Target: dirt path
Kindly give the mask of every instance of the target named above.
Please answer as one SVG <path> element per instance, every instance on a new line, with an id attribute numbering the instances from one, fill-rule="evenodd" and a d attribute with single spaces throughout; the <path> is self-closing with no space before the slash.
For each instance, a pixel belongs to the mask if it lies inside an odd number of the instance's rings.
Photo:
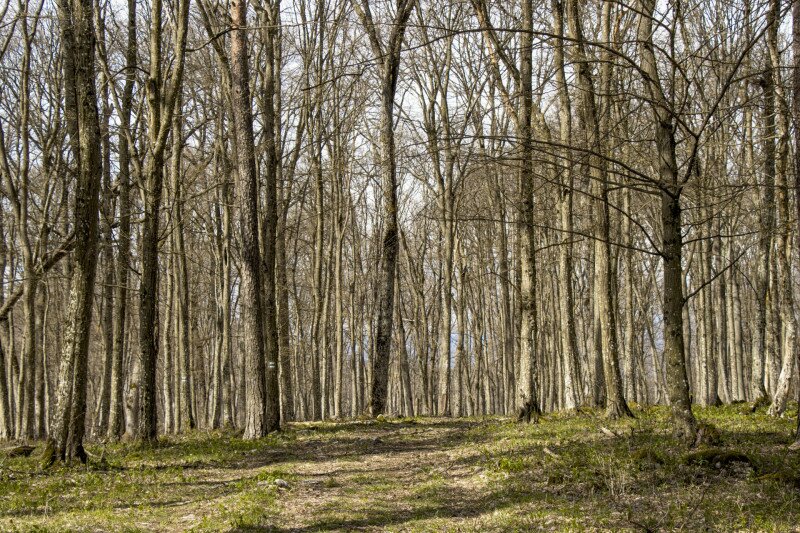
<path id="1" fill-rule="evenodd" d="M 746 413 L 731 408 L 702 410 L 705 419 L 720 429 L 720 446 L 753 458 L 752 464 L 730 468 L 688 461 L 686 448 L 669 437 L 667 410 L 659 408 L 639 413 L 637 420 L 611 421 L 591 414 L 567 417 L 552 416 L 538 426 L 514 424 L 503 418 L 361 421 L 289 424 L 285 431 L 257 441 L 244 441 L 229 433 L 198 433 L 162 439 L 156 447 L 144 448 L 130 444 L 92 445 L 90 467 L 40 469 L 34 457 L 0 461 L 0 531 L 385 531 L 548 531 L 693 530 L 796 531 L 800 518 L 800 455 L 787 450 L 793 421 Z"/>
<path id="2" fill-rule="evenodd" d="M 435 518 L 462 521 L 473 515 L 474 503 L 481 495 L 480 469 L 471 465 L 470 450 L 463 447 L 464 434 L 477 423 L 443 421 L 425 426 L 412 425 L 396 427 L 367 426 L 348 437 L 334 442 L 323 439 L 309 441 L 307 451 L 291 471 L 297 478 L 279 501 L 279 516 L 274 524 L 277 530 L 300 531 L 327 529 L 379 529 L 389 527 L 402 527 L 404 523 Z"/>

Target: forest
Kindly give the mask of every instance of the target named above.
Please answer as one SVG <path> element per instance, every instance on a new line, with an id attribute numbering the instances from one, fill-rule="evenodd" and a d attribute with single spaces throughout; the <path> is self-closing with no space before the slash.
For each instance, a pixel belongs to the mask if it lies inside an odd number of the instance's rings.
<path id="1" fill-rule="evenodd" d="M 419 530 L 793 530 L 800 521 L 800 354 L 797 331 L 800 235 L 800 0 L 0 0 L 0 530 Z"/>

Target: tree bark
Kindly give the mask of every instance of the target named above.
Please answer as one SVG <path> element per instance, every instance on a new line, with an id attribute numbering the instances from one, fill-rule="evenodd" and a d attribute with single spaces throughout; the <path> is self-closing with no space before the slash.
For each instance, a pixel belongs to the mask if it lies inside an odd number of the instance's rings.
<path id="1" fill-rule="evenodd" d="M 236 203 L 239 208 L 242 259 L 240 304 L 242 308 L 244 346 L 245 384 L 245 416 L 244 439 L 256 439 L 264 436 L 268 433 L 265 348 L 263 267 L 259 245 L 258 226 L 258 182 L 255 163 L 252 109 L 252 101 L 250 96 L 247 28 L 246 15 L 247 8 L 246 0 L 231 1 L 231 18 L 233 27 L 230 40 L 233 114 L 237 153 L 237 166 Z"/>
<path id="2" fill-rule="evenodd" d="M 800 0 L 792 0 L 792 52 L 793 56 L 792 75 L 792 123 L 796 132 L 800 126 Z M 794 168 L 795 180 L 794 185 L 796 198 L 800 198 L 800 135 L 794 134 Z M 797 215 L 796 220 L 797 229 L 795 232 L 797 240 L 797 248 L 800 249 L 800 202 L 796 202 Z M 797 417 L 797 426 L 795 434 L 796 442 L 800 442 L 800 408 Z M 797 351 L 797 364 L 800 368 L 800 351 Z M 800 401 L 800 387 L 797 387 L 798 401 Z"/>
<path id="3" fill-rule="evenodd" d="M 171 127 L 176 98 L 181 89 L 185 55 L 189 0 L 181 0 L 177 6 L 176 17 L 178 24 L 174 40 L 175 66 L 170 77 L 170 83 L 165 86 L 161 55 L 162 31 L 162 0 L 153 0 L 151 7 L 150 51 L 150 66 L 147 83 L 148 119 L 148 134 L 151 154 L 146 169 L 144 219 L 141 240 L 142 269 L 139 296 L 139 345 L 141 357 L 140 412 L 137 438 L 143 441 L 155 441 L 157 437 L 156 367 L 158 354 L 157 323 L 158 279 L 158 248 L 164 165 L 164 152 Z"/>
<path id="4" fill-rule="evenodd" d="M 136 0 L 128 0 L 127 43 L 125 54 L 125 83 L 123 91 L 121 115 L 121 130 L 118 143 L 119 157 L 118 195 L 119 211 L 119 228 L 116 270 L 116 293 L 114 299 L 115 307 L 113 331 L 113 356 L 111 376 L 111 403 L 109 417 L 108 436 L 115 439 L 120 437 L 124 430 L 124 358 L 128 289 L 128 273 L 130 257 L 131 224 L 130 209 L 130 190 L 131 148 L 128 143 L 130 132 L 137 57 Z"/>
<path id="5" fill-rule="evenodd" d="M 694 442 L 696 435 L 696 422 L 691 406 L 687 373 L 683 329 L 683 309 L 684 305 L 682 259 L 681 193 L 675 149 L 675 124 L 659 80 L 659 76 L 652 39 L 652 19 L 655 8 L 655 0 L 640 0 L 639 35 L 642 70 L 646 76 L 647 88 L 652 104 L 661 193 L 661 212 L 662 234 L 661 253 L 663 264 L 663 296 L 664 352 L 667 365 L 667 382 L 675 436 L 689 442 Z"/>
<path id="6" fill-rule="evenodd" d="M 404 36 L 408 19 L 415 4 L 415 0 L 398 0 L 397 7 L 389 37 L 385 43 L 381 43 L 381 34 L 373 21 L 368 0 L 362 0 L 354 4 L 370 41 L 375 58 L 380 61 L 381 94 L 380 163 L 383 198 L 383 233 L 377 291 L 378 300 L 377 331 L 373 358 L 370 410 L 372 417 L 382 414 L 386 409 L 388 378 L 394 310 L 394 301 L 398 251 L 397 186 L 394 128 L 394 101 Z"/>
<path id="7" fill-rule="evenodd" d="M 584 108 L 584 118 L 587 123 L 587 138 L 592 155 L 589 162 L 593 196 L 593 209 L 596 217 L 595 226 L 595 279 L 596 298 L 599 306 L 601 335 L 601 342 L 603 357 L 606 394 L 606 414 L 611 418 L 633 416 L 624 397 L 619 360 L 619 346 L 617 330 L 617 316 L 613 296 L 615 290 L 614 271 L 612 264 L 608 175 L 602 140 L 602 134 L 599 115 L 597 110 L 593 76 L 585 49 L 581 19 L 576 0 L 568 0 L 568 15 L 570 30 L 575 43 L 575 60 Z M 608 32 L 607 28 L 610 23 L 610 6 L 606 1 L 603 5 L 603 14 L 604 32 L 608 41 Z"/>
<path id="8" fill-rule="evenodd" d="M 93 12 L 94 7 L 91 0 L 60 0 L 59 5 L 59 19 L 64 57 L 65 91 L 68 95 L 67 104 L 75 107 L 67 113 L 68 131 L 78 169 L 75 192 L 75 264 L 71 280 L 72 287 L 68 307 L 66 331 L 60 369 L 52 436 L 55 458 L 67 461 L 77 458 L 86 463 L 83 441 L 85 429 L 87 364 L 97 256 L 99 193 L 102 170 L 99 116 L 97 98 L 95 68 L 95 38 Z"/>

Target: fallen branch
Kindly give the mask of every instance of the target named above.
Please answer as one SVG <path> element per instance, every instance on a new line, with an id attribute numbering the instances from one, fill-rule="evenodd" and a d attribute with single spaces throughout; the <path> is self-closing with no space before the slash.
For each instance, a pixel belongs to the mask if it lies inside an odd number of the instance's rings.
<path id="1" fill-rule="evenodd" d="M 560 455 L 554 452 L 547 447 L 544 447 L 543 450 L 546 454 L 554 458 L 559 459 L 560 457 Z"/>
<path id="2" fill-rule="evenodd" d="M 618 434 L 611 430 L 605 427 L 600 427 L 601 432 L 605 434 L 607 436 L 614 438 L 619 436 Z"/>

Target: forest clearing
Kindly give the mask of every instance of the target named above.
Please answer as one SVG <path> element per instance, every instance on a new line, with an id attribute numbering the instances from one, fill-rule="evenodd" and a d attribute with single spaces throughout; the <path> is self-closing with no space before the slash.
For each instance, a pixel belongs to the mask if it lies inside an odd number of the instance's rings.
<path id="1" fill-rule="evenodd" d="M 715 429 L 709 441 L 690 451 L 671 437 L 666 408 L 633 409 L 638 418 L 614 422 L 591 410 L 550 416 L 535 426 L 495 417 L 459 419 L 391 417 L 337 422 L 293 423 L 280 432 L 256 441 L 245 441 L 221 431 L 198 431 L 182 436 L 164 438 L 151 448 L 131 444 L 89 445 L 90 459 L 86 467 L 40 469 L 38 456 L 0 461 L 0 531 L 538 531 L 610 530 L 617 531 L 797 531 L 800 520 L 800 450 L 790 450 L 792 420 L 769 417 L 762 410 L 752 414 L 749 404 L 697 410 L 700 422 Z"/>
<path id="2" fill-rule="evenodd" d="M 800 524 L 800 334 L 800 0 L 0 0 L 0 531 L 338 530 L 485 531 L 497 530 L 792 531 Z"/>

